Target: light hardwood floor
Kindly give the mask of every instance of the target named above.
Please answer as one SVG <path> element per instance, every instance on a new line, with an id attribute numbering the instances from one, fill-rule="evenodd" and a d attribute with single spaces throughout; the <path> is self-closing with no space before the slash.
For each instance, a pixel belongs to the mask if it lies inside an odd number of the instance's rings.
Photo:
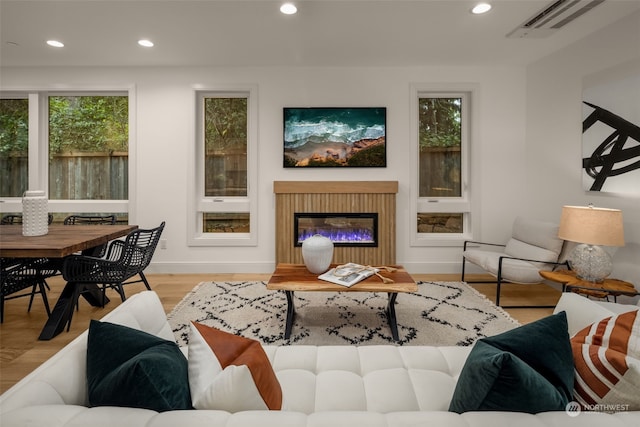
<path id="1" fill-rule="evenodd" d="M 61 333 L 50 341 L 38 341 L 38 337 L 46 319 L 46 314 L 41 299 L 36 297 L 31 312 L 27 313 L 28 297 L 7 301 L 5 305 L 5 321 L 0 327 L 0 392 L 3 392 L 84 331 L 87 327 L 90 319 L 99 319 L 119 305 L 121 300 L 115 292 L 107 291 L 111 302 L 104 308 L 96 308 L 81 300 L 79 311 L 75 312 L 70 331 Z M 157 292 L 167 313 L 196 285 L 203 281 L 240 281 L 269 280 L 270 274 L 149 274 L 148 278 L 153 290 Z M 560 295 L 559 291 L 545 285 L 524 286 L 507 284 L 503 286 L 501 302 L 506 305 L 555 305 Z M 552 309 L 512 309 L 506 311 L 521 323 L 529 323 L 552 313 Z M 437 281 L 459 281 L 459 275 L 445 274 L 414 274 L 414 280 Z M 50 305 L 54 305 L 65 283 L 59 276 L 48 281 L 52 288 L 49 294 Z M 495 284 L 470 284 L 475 288 L 495 302 Z M 125 286 L 125 292 L 129 295 L 144 289 L 142 283 Z M 467 280 L 478 280 L 487 276 L 468 275 Z"/>

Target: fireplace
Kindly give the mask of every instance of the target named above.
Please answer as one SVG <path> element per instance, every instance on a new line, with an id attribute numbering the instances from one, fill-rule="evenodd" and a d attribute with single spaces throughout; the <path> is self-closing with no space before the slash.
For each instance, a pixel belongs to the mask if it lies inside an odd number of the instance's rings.
<path id="1" fill-rule="evenodd" d="M 336 226 L 352 225 L 374 232 L 374 239 L 364 238 L 359 243 L 353 242 L 346 244 L 334 242 L 333 263 L 353 262 L 365 265 L 394 265 L 396 261 L 396 194 L 398 190 L 398 181 L 274 181 L 275 203 L 275 243 L 276 263 L 303 263 L 301 243 L 301 234 L 304 230 L 299 230 L 297 237 L 295 231 L 300 228 L 313 233 L 323 231 L 326 220 Z M 306 215 L 294 225 L 296 213 Z M 325 219 L 320 219 L 314 215 L 320 215 Z"/>
<path id="2" fill-rule="evenodd" d="M 337 246 L 374 247 L 378 245 L 378 213 L 294 213 L 293 233 L 295 246 L 301 246 L 303 241 L 309 237 L 318 234 L 329 238 Z"/>

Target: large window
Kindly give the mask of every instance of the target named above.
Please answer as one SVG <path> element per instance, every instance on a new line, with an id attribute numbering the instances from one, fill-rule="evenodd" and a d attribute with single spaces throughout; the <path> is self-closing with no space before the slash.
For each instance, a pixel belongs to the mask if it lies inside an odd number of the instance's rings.
<path id="1" fill-rule="evenodd" d="M 123 200 L 128 198 L 128 98 L 124 96 L 49 96 L 49 198 L 64 200 Z"/>
<path id="2" fill-rule="evenodd" d="M 196 93 L 197 105 L 196 160 L 196 207 L 191 244 L 198 245 L 252 245 L 256 244 L 255 231 L 255 184 L 250 180 L 255 179 L 255 163 L 256 131 L 255 120 L 256 100 L 255 89 L 235 91 L 204 91 Z"/>
<path id="3" fill-rule="evenodd" d="M 29 121 L 29 103 L 27 97 L 21 98 L 0 98 L 0 197 L 20 197 L 28 188 Z"/>
<path id="4" fill-rule="evenodd" d="M 49 208 L 54 214 L 55 221 L 61 221 L 63 216 L 70 212 L 88 214 L 92 213 L 117 214 L 119 221 L 127 221 L 129 190 L 128 186 L 129 166 L 129 95 L 125 92 L 70 93 L 36 92 L 28 93 L 4 93 L 0 102 L 0 195 L 3 199 L 3 212 L 20 212 L 20 198 L 26 189 L 46 190 L 50 202 Z"/>
<path id="5" fill-rule="evenodd" d="M 415 245 L 426 245 L 448 243 L 456 243 L 471 236 L 471 202 L 468 183 L 468 160 L 470 141 L 470 114 L 471 92 L 455 92 L 425 91 L 415 88 L 414 93 L 413 132 L 417 154 L 413 177 L 417 180 L 413 212 L 415 220 L 415 232 L 412 240 Z"/>

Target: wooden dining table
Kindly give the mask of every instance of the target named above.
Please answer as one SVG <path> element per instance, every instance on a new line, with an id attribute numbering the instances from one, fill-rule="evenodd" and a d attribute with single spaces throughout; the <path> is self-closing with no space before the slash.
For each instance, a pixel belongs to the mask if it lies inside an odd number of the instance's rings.
<path id="1" fill-rule="evenodd" d="M 0 258 L 49 258 L 62 259 L 77 252 L 104 244 L 112 240 L 125 236 L 139 227 L 135 225 L 69 225 L 53 224 L 49 225 L 47 234 L 40 236 L 22 236 L 22 225 L 0 225 Z M 66 284 L 39 336 L 39 340 L 48 340 L 59 334 L 64 328 L 72 314 L 75 304 L 73 297 L 74 292 L 73 285 Z M 102 306 L 102 301 L 101 293 L 95 284 L 86 284 L 83 296 L 89 303 L 95 306 Z"/>

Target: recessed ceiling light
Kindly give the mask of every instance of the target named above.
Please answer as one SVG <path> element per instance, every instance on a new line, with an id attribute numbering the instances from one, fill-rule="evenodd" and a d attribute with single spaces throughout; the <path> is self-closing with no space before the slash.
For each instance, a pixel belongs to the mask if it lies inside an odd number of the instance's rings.
<path id="1" fill-rule="evenodd" d="M 154 43 L 149 40 L 145 39 L 142 39 L 138 41 L 138 43 L 139 45 L 145 47 L 153 47 L 154 45 Z"/>
<path id="2" fill-rule="evenodd" d="M 297 7 L 292 3 L 285 3 L 281 5 L 280 10 L 283 14 L 291 15 L 296 13 L 297 11 Z"/>
<path id="3" fill-rule="evenodd" d="M 473 7 L 474 8 L 470 11 L 474 14 L 482 14 L 488 12 L 492 7 L 490 4 L 486 3 L 480 3 Z"/>
<path id="4" fill-rule="evenodd" d="M 49 40 L 45 43 L 48 43 L 46 44 L 53 47 L 57 47 L 59 48 L 64 47 L 64 44 L 62 42 L 55 40 Z"/>

